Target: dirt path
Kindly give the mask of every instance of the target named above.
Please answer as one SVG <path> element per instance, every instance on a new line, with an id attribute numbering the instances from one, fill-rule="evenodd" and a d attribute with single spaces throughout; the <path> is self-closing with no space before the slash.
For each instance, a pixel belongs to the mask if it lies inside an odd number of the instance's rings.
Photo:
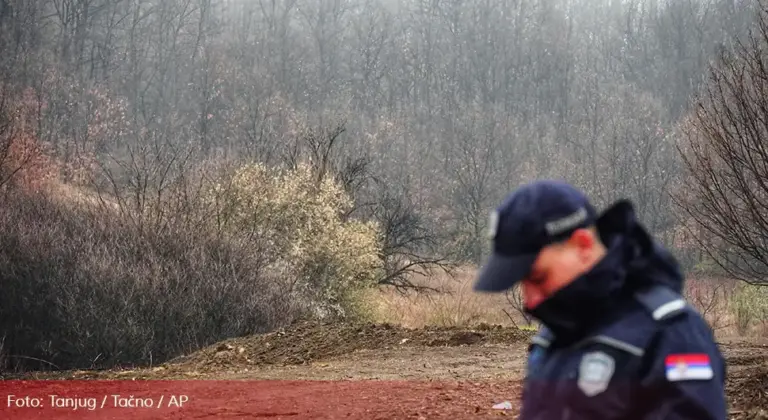
<path id="1" fill-rule="evenodd" d="M 21 383 L 0 382 L 0 394 L 9 393 L 10 405 L 0 404 L 0 417 L 7 419 L 41 420 L 60 419 L 182 419 L 262 418 L 285 419 L 432 419 L 498 418 L 499 412 L 490 408 L 492 404 L 502 398 L 515 398 L 519 393 L 519 384 L 515 382 L 412 381 L 164 381 L 147 383 L 143 381 L 41 381 Z M 62 406 L 52 407 L 51 395 L 92 399 L 91 410 L 84 403 L 77 409 Z M 29 397 L 40 400 L 41 407 L 15 407 L 16 403 Z M 500 415 L 513 415 L 517 410 L 509 410 Z"/>
<path id="2" fill-rule="evenodd" d="M 516 410 L 493 410 L 491 405 L 505 400 L 518 401 L 529 333 L 513 329 L 483 327 L 473 330 L 449 329 L 408 330 L 389 326 L 342 326 L 302 325 L 291 329 L 262 336 L 230 340 L 155 368 L 102 372 L 70 372 L 34 376 L 41 378 L 70 380 L 65 387 L 67 393 L 141 395 L 156 398 L 172 395 L 186 395 L 189 401 L 185 406 L 130 410 L 130 418 L 252 418 L 321 419 L 344 418 L 377 419 L 438 419 L 515 417 Z M 741 340 L 724 342 L 722 346 L 729 363 L 728 393 L 734 419 L 768 419 L 768 345 Z M 0 403 L 0 418 L 105 418 L 128 416 L 127 408 L 114 408 L 110 411 L 55 411 L 4 410 Z M 0 383 L 9 392 L 47 394 L 61 392 L 62 382 Z M 98 381 L 77 379 L 102 379 L 119 381 Z M 147 382 L 142 379 L 169 380 Z"/>
<path id="3" fill-rule="evenodd" d="M 241 368 L 204 374 L 200 377 L 214 377 L 218 379 L 280 379 L 303 380 L 460 380 L 468 381 L 493 380 L 517 380 L 522 377 L 525 366 L 525 346 L 521 344 L 499 345 L 455 347 L 412 347 L 384 350 L 361 350 L 347 355 L 334 357 L 300 365 L 266 365 L 255 369 Z"/>
<path id="4" fill-rule="evenodd" d="M 741 339 L 727 340 L 719 344 L 727 360 L 727 379 L 726 390 L 731 408 L 732 419 L 747 419 L 752 420 L 761 419 L 768 419 L 768 338 L 753 340 L 747 340 Z"/>

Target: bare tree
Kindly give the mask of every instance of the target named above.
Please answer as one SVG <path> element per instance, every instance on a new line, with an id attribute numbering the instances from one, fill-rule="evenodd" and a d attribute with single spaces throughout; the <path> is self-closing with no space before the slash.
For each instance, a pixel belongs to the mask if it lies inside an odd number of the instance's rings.
<path id="1" fill-rule="evenodd" d="M 739 41 L 733 49 L 723 49 L 716 64 L 712 66 L 708 83 L 685 127 L 685 137 L 679 148 L 687 170 L 687 189 L 676 197 L 676 201 L 684 212 L 694 219 L 705 233 L 696 236 L 711 258 L 730 275 L 748 283 L 768 284 L 768 10 L 764 9 L 760 14 L 754 29 L 746 41 Z"/>
<path id="2" fill-rule="evenodd" d="M 412 281 L 413 275 L 431 276 L 437 273 L 452 275 L 456 266 L 440 248 L 440 238 L 428 228 L 423 216 L 418 213 L 414 205 L 401 190 L 399 194 L 395 189 L 377 182 L 377 196 L 373 203 L 372 216 L 378 222 L 383 234 L 383 248 L 380 256 L 383 262 L 383 274 L 376 280 L 380 286 L 394 286 L 397 290 L 439 291 L 427 285 L 417 284 Z"/>
<path id="3" fill-rule="evenodd" d="M 462 248 L 469 261 L 480 263 L 485 255 L 484 233 L 486 226 L 488 210 L 492 205 L 495 176 L 498 172 L 499 158 L 500 134 L 498 128 L 501 124 L 494 119 L 495 115 L 487 111 L 468 109 L 460 116 L 449 116 L 447 126 L 446 139 L 444 143 L 445 155 L 445 173 L 449 176 L 446 190 L 452 197 L 451 206 L 455 208 L 457 231 Z"/>

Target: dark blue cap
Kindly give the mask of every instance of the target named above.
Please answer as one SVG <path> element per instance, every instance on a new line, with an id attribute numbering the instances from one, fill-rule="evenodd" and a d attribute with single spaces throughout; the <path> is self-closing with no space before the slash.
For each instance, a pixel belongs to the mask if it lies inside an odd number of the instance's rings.
<path id="1" fill-rule="evenodd" d="M 490 214 L 489 233 L 493 242 L 493 252 L 485 264 L 474 287 L 476 291 L 499 292 L 509 289 L 528 275 L 540 251 L 544 246 L 567 239 L 577 229 L 593 225 L 597 219 L 597 213 L 584 194 L 568 183 L 552 180 L 544 180 L 526 184 L 509 195 L 497 209 Z"/>

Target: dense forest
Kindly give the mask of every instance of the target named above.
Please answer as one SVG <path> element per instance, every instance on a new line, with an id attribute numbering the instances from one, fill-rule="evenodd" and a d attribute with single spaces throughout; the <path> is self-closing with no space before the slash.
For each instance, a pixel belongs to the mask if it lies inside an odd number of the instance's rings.
<path id="1" fill-rule="evenodd" d="M 520 183 L 537 178 L 563 178 L 584 189 L 601 208 L 620 198 L 630 198 L 648 229 L 675 252 L 686 270 L 715 270 L 714 248 L 738 253 L 744 279 L 761 278 L 765 268 L 743 269 L 745 262 L 765 258 L 764 230 L 744 227 L 740 243 L 707 226 L 717 219 L 725 231 L 734 226 L 706 205 L 735 192 L 731 187 L 709 197 L 695 188 L 716 181 L 694 173 L 706 159 L 685 159 L 686 153 L 696 154 L 696 114 L 713 79 L 711 68 L 758 28 L 758 2 L 739 0 L 0 0 L 0 183 L 7 192 L 22 184 L 32 192 L 42 179 L 53 179 L 107 207 L 116 207 L 124 220 L 140 220 L 156 232 L 188 219 L 192 171 L 204 178 L 218 172 L 223 162 L 297 168 L 308 161 L 312 169 L 307 179 L 335 179 L 353 202 L 344 205 L 344 220 L 376 221 L 384 240 L 378 252 L 384 270 L 374 276 L 377 283 L 405 285 L 410 270 L 480 263 L 488 252 L 485 233 L 489 210 Z M 62 235 L 92 235 L 106 223 L 92 214 L 64 229 Z M 281 210 L 305 194 L 289 184 L 274 207 Z M 740 183 L 743 190 L 761 186 L 768 171 L 754 164 L 755 176 Z M 252 197 L 271 190 L 277 198 L 285 180 L 264 188 L 240 188 Z M 24 207 L 5 211 L 7 220 L 28 220 L 31 226 L 52 224 L 24 218 Z M 60 210 L 34 200 L 35 214 L 62 217 Z M 132 243 L 126 233 L 105 235 L 114 247 Z M 17 248 L 25 235 L 4 233 L 4 247 Z M 758 193 L 752 201 L 751 220 L 762 221 Z M 190 274 L 181 259 L 163 270 Z M 338 246 L 363 239 L 337 235 Z M 62 271 L 63 256 L 57 256 L 49 269 Z M 255 278 L 257 270 L 245 263 L 239 269 Z M 158 247 L 185 240 L 165 238 Z M 261 180 L 262 172 L 239 175 Z M 139 348 L 134 358 L 143 358 L 148 350 Z M 227 292 L 239 297 L 247 287 Z"/>

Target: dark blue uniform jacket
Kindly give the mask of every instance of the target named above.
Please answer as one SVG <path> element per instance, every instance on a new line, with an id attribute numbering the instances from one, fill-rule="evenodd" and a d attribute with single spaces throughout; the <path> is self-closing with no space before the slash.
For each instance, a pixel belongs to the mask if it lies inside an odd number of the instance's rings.
<path id="1" fill-rule="evenodd" d="M 600 233 L 609 249 L 608 255 L 589 273 L 560 291 L 556 304 L 541 316 L 542 328 L 531 344 L 528 359 L 528 369 L 523 392 L 522 420 L 666 419 L 726 420 L 727 412 L 724 394 L 725 362 L 705 321 L 681 296 L 683 280 L 674 258 L 651 239 L 635 219 L 630 204 L 620 202 L 599 221 Z"/>

